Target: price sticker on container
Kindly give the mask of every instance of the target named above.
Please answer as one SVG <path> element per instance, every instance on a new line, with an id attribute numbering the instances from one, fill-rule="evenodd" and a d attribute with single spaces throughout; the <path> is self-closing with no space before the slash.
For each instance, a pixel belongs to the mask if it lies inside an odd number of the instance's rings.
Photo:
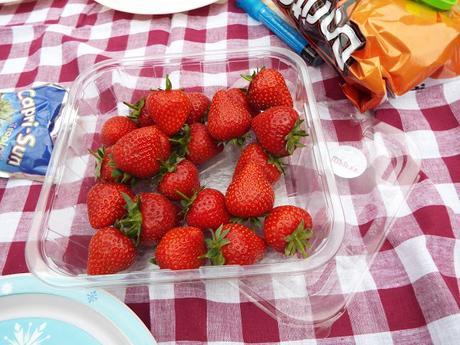
<path id="1" fill-rule="evenodd" d="M 346 145 L 341 145 L 343 146 L 338 146 L 331 149 L 331 159 L 333 171 L 335 175 L 345 178 L 354 178 L 359 176 L 366 170 L 367 166 L 367 162 L 366 158 L 362 152 L 356 148 L 352 146 Z"/>

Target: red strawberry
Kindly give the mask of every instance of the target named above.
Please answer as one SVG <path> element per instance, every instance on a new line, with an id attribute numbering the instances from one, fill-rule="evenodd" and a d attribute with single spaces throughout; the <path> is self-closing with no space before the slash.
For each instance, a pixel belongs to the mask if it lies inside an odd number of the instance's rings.
<path id="1" fill-rule="evenodd" d="M 308 257 L 305 248 L 309 246 L 309 241 L 312 236 L 312 219 L 309 213 L 303 209 L 295 206 L 286 205 L 274 208 L 266 218 L 264 224 L 264 233 L 267 244 L 277 251 L 286 253 L 284 255 L 293 255 L 297 253 L 302 254 L 304 257 Z"/>
<path id="2" fill-rule="evenodd" d="M 167 75 L 166 78 L 166 90 L 156 90 L 149 93 L 146 99 L 146 104 L 147 110 L 153 120 L 162 131 L 169 136 L 178 132 L 184 125 L 191 111 L 192 107 L 191 103 L 185 92 L 181 90 L 172 90 L 172 85 Z"/>
<path id="3" fill-rule="evenodd" d="M 141 243 L 147 246 L 152 246 L 161 239 L 166 232 L 177 225 L 177 220 L 178 209 L 174 204 L 161 194 L 153 193 L 142 193 L 133 201 L 125 197 L 128 211 L 128 215 L 117 223 L 117 226 L 130 237 L 136 239 L 136 243 Z"/>
<path id="4" fill-rule="evenodd" d="M 284 79 L 280 72 L 274 69 L 266 68 L 262 68 L 258 73 L 254 73 L 250 76 L 245 77 L 250 83 L 247 96 L 250 104 L 253 108 L 262 111 L 274 106 L 284 106 L 293 107 L 293 101 Z"/>
<path id="5" fill-rule="evenodd" d="M 190 197 L 200 188 L 199 173 L 195 165 L 187 159 L 183 159 L 177 163 L 177 159 L 175 164 L 167 164 L 168 171 L 162 176 L 158 186 L 158 191 L 171 200 L 181 200 L 182 196 Z"/>
<path id="6" fill-rule="evenodd" d="M 220 191 L 209 188 L 205 188 L 194 194 L 192 198 L 188 198 L 182 201 L 182 205 L 184 206 L 185 218 L 187 225 L 197 227 L 203 230 L 208 229 L 216 229 L 221 225 L 229 222 L 230 216 L 225 205 L 225 197 Z"/>
<path id="7" fill-rule="evenodd" d="M 115 116 L 110 118 L 103 124 L 100 135 L 101 135 L 101 141 L 104 146 L 111 146 L 117 142 L 121 138 L 137 128 L 136 124 L 132 120 L 125 116 Z"/>
<path id="8" fill-rule="evenodd" d="M 250 128 L 251 115 L 249 113 L 244 107 L 233 101 L 231 97 L 224 90 L 220 90 L 213 97 L 208 116 L 208 128 L 209 132 L 214 139 L 221 141 L 228 141 L 232 139 L 236 139 L 247 133 Z"/>
<path id="9" fill-rule="evenodd" d="M 276 106 L 265 111 L 255 117 L 252 121 L 252 128 L 261 146 L 275 156 L 284 156 L 292 154 L 296 148 L 305 146 L 299 142 L 301 138 L 307 136 L 307 134 L 304 130 L 300 128 L 303 120 L 299 120 L 299 115 L 294 109 L 286 106 Z"/>
<path id="10" fill-rule="evenodd" d="M 166 233 L 160 241 L 156 249 L 155 256 L 156 263 L 163 269 L 165 268 L 174 270 L 189 269 L 197 268 L 203 265 L 205 261 L 203 258 L 206 252 L 205 242 L 203 233 L 199 228 L 185 226 L 183 227 L 177 227 L 170 230 Z"/>
<path id="11" fill-rule="evenodd" d="M 132 177 L 129 174 L 125 173 L 118 169 L 116 167 L 112 157 L 112 146 L 105 148 L 101 147 L 96 151 L 89 151 L 96 159 L 95 176 L 99 179 L 108 182 L 122 183 L 126 183 L 130 181 Z"/>
<path id="12" fill-rule="evenodd" d="M 106 227 L 97 231 L 95 235 L 91 239 L 89 244 L 87 268 L 87 274 L 92 275 L 112 274 L 126 269 L 133 264 L 136 253 L 133 241 L 114 227 Z"/>
<path id="13" fill-rule="evenodd" d="M 234 171 L 234 176 L 237 176 L 248 162 L 253 162 L 259 165 L 266 176 L 268 180 L 272 184 L 279 180 L 280 176 L 284 172 L 284 168 L 282 162 L 278 159 L 267 155 L 263 149 L 260 145 L 256 143 L 252 143 L 244 148 L 241 154 Z"/>
<path id="14" fill-rule="evenodd" d="M 131 109 L 131 113 L 128 117 L 134 121 L 135 122 L 136 122 L 139 127 L 145 127 L 150 126 L 155 124 L 153 120 L 147 110 L 147 108 L 145 105 L 145 98 L 141 98 L 137 103 L 132 104 L 125 102 L 123 103 L 126 105 Z"/>
<path id="15" fill-rule="evenodd" d="M 177 145 L 176 151 L 180 156 L 184 156 L 195 164 L 202 164 L 215 156 L 223 150 L 223 145 L 219 145 L 210 135 L 206 125 L 199 123 L 194 123 L 190 125 L 186 124 L 180 134 L 169 140 Z"/>
<path id="16" fill-rule="evenodd" d="M 227 190 L 225 198 L 228 211 L 233 215 L 241 218 L 258 217 L 263 215 L 272 209 L 274 201 L 274 193 L 271 185 L 259 165 L 253 162 L 249 162 L 244 166 L 239 174 L 234 177 Z"/>
<path id="17" fill-rule="evenodd" d="M 187 123 L 191 124 L 193 123 L 200 122 L 206 114 L 210 104 L 209 98 L 205 95 L 199 92 L 191 92 L 186 94 L 189 99 L 191 103 L 192 108 L 187 120 Z"/>
<path id="18" fill-rule="evenodd" d="M 143 178 L 147 178 L 156 174 L 160 168 L 160 160 L 164 160 L 169 155 L 170 149 L 168 139 L 159 129 L 154 126 L 150 126 L 137 129 L 131 132 L 118 141 L 113 147 L 112 155 L 116 166 L 121 170 L 136 177 Z"/>
<path id="19" fill-rule="evenodd" d="M 87 197 L 87 206 L 89 221 L 93 228 L 97 229 L 112 225 L 119 219 L 123 217 L 126 213 L 125 206 L 125 201 L 122 195 L 124 193 L 133 198 L 133 195 L 129 188 L 125 185 L 116 183 L 100 183 L 95 184 L 89 191 Z"/>
<path id="20" fill-rule="evenodd" d="M 251 107 L 248 100 L 246 93 L 241 89 L 235 88 L 231 88 L 226 91 L 226 92 L 229 97 L 235 102 L 241 105 L 242 106 L 253 116 L 257 115 L 259 112 Z"/>
<path id="21" fill-rule="evenodd" d="M 253 264 L 260 260 L 263 257 L 266 245 L 263 239 L 258 236 L 249 228 L 243 225 L 230 223 L 220 227 L 214 232 L 212 232 L 212 238 L 206 240 L 207 245 L 209 250 L 206 256 L 210 259 L 213 265 L 248 265 Z"/>

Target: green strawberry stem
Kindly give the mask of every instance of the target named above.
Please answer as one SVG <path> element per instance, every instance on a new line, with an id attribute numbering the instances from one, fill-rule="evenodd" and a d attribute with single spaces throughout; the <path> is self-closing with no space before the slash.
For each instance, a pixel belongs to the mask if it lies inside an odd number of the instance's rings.
<path id="1" fill-rule="evenodd" d="M 232 145 L 236 145 L 237 147 L 242 148 L 243 147 L 248 135 L 247 133 L 239 137 L 235 138 L 232 139 L 227 142 Z"/>
<path id="2" fill-rule="evenodd" d="M 231 217 L 230 222 L 239 224 L 244 225 L 247 223 L 249 223 L 249 227 L 252 231 L 252 227 L 259 228 L 263 227 L 262 226 L 262 219 L 263 221 L 266 215 L 262 215 L 264 216 L 256 217 L 250 217 L 246 218 L 236 217 Z"/>
<path id="3" fill-rule="evenodd" d="M 127 211 L 127 215 L 123 218 L 119 220 L 114 225 L 127 236 L 133 239 L 136 246 L 138 246 L 140 242 L 140 238 L 142 223 L 142 214 L 140 210 L 140 200 L 137 196 L 134 202 L 126 193 L 121 193 L 126 203 L 125 207 Z"/>
<path id="4" fill-rule="evenodd" d="M 304 120 L 297 120 L 294 127 L 290 132 L 285 138 L 286 144 L 286 150 L 288 151 L 289 155 L 291 155 L 297 147 L 302 147 L 306 146 L 301 143 L 300 144 L 300 139 L 307 136 L 308 135 L 305 130 L 300 127 L 302 124 Z"/>
<path id="5" fill-rule="evenodd" d="M 96 150 L 96 151 L 88 149 L 88 151 L 91 155 L 95 157 L 96 161 L 95 172 L 95 176 L 96 178 L 100 178 L 101 174 L 101 170 L 102 162 L 103 159 L 105 154 L 105 150 L 104 147 L 101 147 Z"/>
<path id="6" fill-rule="evenodd" d="M 307 247 L 311 244 L 309 241 L 312 236 L 312 229 L 306 227 L 305 229 L 304 220 L 302 219 L 295 231 L 284 239 L 287 243 L 285 250 L 285 256 L 292 256 L 298 253 L 300 253 L 304 258 L 309 257 L 305 249 Z"/>
<path id="7" fill-rule="evenodd" d="M 131 109 L 130 115 L 127 117 L 129 118 L 135 122 L 137 123 L 143 108 L 145 104 L 145 98 L 141 98 L 139 101 L 133 104 L 126 102 L 122 102 Z"/>
<path id="8" fill-rule="evenodd" d="M 166 86 L 165 91 L 168 91 L 172 89 L 172 84 L 169 78 L 169 77 L 168 73 L 165 78 L 165 82 Z"/>
<path id="9" fill-rule="evenodd" d="M 223 231 L 223 224 L 215 231 L 210 230 L 211 234 L 211 238 L 206 239 L 206 244 L 208 248 L 208 252 L 201 257 L 210 259 L 212 265 L 225 265 L 225 259 L 222 253 L 221 248 L 230 243 L 230 241 L 225 237 L 229 234 L 229 229 Z"/>
<path id="10" fill-rule="evenodd" d="M 174 152 L 178 155 L 178 156 L 183 157 L 188 154 L 188 145 L 190 141 L 190 126 L 187 124 L 185 124 L 182 129 L 181 131 L 171 138 L 168 140 L 172 143 Z"/>
<path id="11" fill-rule="evenodd" d="M 270 154 L 266 152 L 266 153 L 268 156 L 268 163 L 274 165 L 278 170 L 281 174 L 285 174 L 285 165 L 281 160 L 280 158 L 275 157 Z"/>
<path id="12" fill-rule="evenodd" d="M 194 192 L 194 194 L 190 197 L 187 196 L 181 192 L 177 190 L 176 189 L 176 193 L 183 199 L 180 202 L 182 209 L 180 213 L 185 218 L 189 210 L 196 198 L 198 194 L 202 189 L 202 188 L 198 191 Z"/>
<path id="13" fill-rule="evenodd" d="M 266 67 L 264 66 L 260 67 L 262 68 L 257 68 L 256 70 L 251 73 L 253 74 L 247 75 L 241 74 L 240 76 L 244 79 L 250 82 L 252 81 L 252 80 L 256 75 L 258 73 L 264 69 Z"/>

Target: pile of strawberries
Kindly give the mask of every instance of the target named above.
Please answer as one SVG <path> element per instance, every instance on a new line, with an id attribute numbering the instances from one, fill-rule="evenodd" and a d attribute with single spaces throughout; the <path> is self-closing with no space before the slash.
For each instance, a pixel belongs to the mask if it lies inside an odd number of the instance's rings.
<path id="1" fill-rule="evenodd" d="M 263 68 L 244 78 L 250 81 L 247 89 L 229 89 L 216 92 L 211 102 L 204 94 L 173 89 L 167 76 L 165 90 L 153 90 L 135 104 L 127 104 L 131 109 L 130 116 L 115 116 L 105 121 L 100 134 L 102 147 L 92 153 L 97 159 L 95 173 L 98 182 L 88 191 L 87 202 L 89 222 L 96 231 L 89 244 L 87 273 L 91 275 L 115 273 L 126 269 L 134 263 L 139 246 L 151 248 L 154 262 L 161 268 L 177 270 L 198 268 L 208 261 L 214 265 L 232 264 L 243 265 L 253 264 L 262 258 L 268 246 L 287 255 L 307 256 L 306 249 L 312 234 L 312 220 L 307 210 L 289 205 L 273 208 L 275 197 L 272 185 L 278 181 L 284 170 L 281 158 L 292 154 L 306 133 L 301 127 L 302 122 L 293 107 L 293 101 L 282 75 L 274 69 Z M 255 133 L 256 141 L 245 146 L 235 167 L 232 180 L 224 194 L 217 190 L 201 186 L 198 167 L 223 151 L 224 145 L 232 143 L 242 147 L 250 129 Z M 132 187 L 141 180 L 150 180 L 151 191 L 134 194 Z"/>

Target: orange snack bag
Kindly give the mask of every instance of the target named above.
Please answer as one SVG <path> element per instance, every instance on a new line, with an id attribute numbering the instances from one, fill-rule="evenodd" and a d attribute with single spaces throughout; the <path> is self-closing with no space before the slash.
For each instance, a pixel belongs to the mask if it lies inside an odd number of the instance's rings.
<path id="1" fill-rule="evenodd" d="M 429 77 L 444 78 L 460 75 L 460 4 L 454 5 L 450 11 L 443 12 L 412 0 L 275 0 L 278 7 L 293 20 L 315 50 L 321 55 L 323 59 L 335 67 L 345 81 L 342 87 L 344 94 L 363 112 L 379 105 L 387 96 L 400 96 Z"/>

